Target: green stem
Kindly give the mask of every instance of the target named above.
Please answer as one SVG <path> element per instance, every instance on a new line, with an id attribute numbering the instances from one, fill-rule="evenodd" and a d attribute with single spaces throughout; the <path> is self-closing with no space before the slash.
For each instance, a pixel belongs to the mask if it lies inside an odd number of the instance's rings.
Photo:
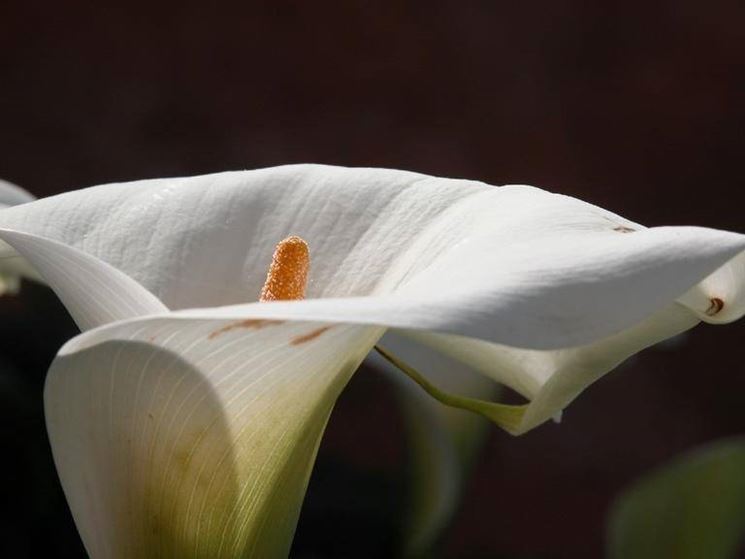
<path id="1" fill-rule="evenodd" d="M 429 381 L 426 377 L 382 347 L 376 344 L 375 349 L 380 355 L 410 378 L 438 401 L 448 406 L 473 412 L 483 416 L 513 434 L 519 433 L 522 418 L 528 405 L 510 405 L 491 402 L 444 392 Z"/>

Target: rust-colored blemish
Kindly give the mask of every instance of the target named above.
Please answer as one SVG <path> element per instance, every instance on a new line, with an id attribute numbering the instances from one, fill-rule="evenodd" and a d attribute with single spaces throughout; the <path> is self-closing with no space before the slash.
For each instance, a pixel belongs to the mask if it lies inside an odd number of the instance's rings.
<path id="1" fill-rule="evenodd" d="M 291 340 L 290 345 L 300 345 L 316 339 L 331 328 L 331 326 L 325 326 L 312 331 L 307 334 L 296 337 Z"/>
<path id="2" fill-rule="evenodd" d="M 631 233 L 637 231 L 634 229 L 626 226 L 620 225 L 613 228 L 614 231 L 622 233 Z"/>
<path id="3" fill-rule="evenodd" d="M 290 236 L 277 244 L 267 276 L 266 280 L 261 292 L 260 301 L 295 300 L 304 299 L 310 262 L 308 245 L 302 238 L 295 236 Z"/>
<path id="4" fill-rule="evenodd" d="M 723 309 L 724 305 L 724 301 L 719 298 L 710 298 L 710 305 L 704 313 L 708 316 L 714 316 L 719 313 Z"/>
<path id="5" fill-rule="evenodd" d="M 213 339 L 223 334 L 236 329 L 252 329 L 259 330 L 268 326 L 281 324 L 281 321 L 266 319 L 246 319 L 229 324 L 209 334 L 208 339 Z"/>

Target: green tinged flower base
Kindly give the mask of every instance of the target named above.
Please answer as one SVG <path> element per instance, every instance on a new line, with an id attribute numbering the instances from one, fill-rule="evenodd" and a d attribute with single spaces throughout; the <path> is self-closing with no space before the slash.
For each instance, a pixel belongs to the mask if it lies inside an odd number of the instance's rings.
<path id="1" fill-rule="evenodd" d="M 175 466 L 176 474 L 183 477 L 176 490 L 154 484 L 148 484 L 143 501 L 145 520 L 143 534 L 136 558 L 161 559 L 181 558 L 192 559 L 275 557 L 279 558 L 288 556 L 299 511 L 297 505 L 304 496 L 323 432 L 330 414 L 326 412 L 309 419 L 305 433 L 297 433 L 296 443 L 284 456 L 284 463 L 263 474 L 261 481 L 251 486 L 242 485 L 235 479 L 214 481 L 213 472 L 203 472 L 201 479 L 191 479 L 183 464 Z M 203 516 L 193 514 L 196 506 L 194 493 L 211 513 Z M 199 496 L 200 488 L 211 489 L 207 495 Z M 222 518 L 220 525 L 212 518 Z"/>
<path id="2" fill-rule="evenodd" d="M 166 558 L 193 559 L 284 558 L 289 552 L 301 505 L 322 435 L 337 397 L 380 334 L 378 329 L 333 329 L 305 344 L 287 343 L 316 330 L 312 325 L 275 325 L 261 329 L 231 330 L 211 339 L 207 334 L 222 329 L 222 324 L 201 323 L 191 329 L 175 323 L 170 334 L 161 322 L 145 326 L 116 326 L 145 339 L 163 339 L 161 347 L 137 341 L 116 340 L 73 349 L 56 360 L 47 379 L 46 400 L 48 426 L 58 471 L 81 535 L 91 558 L 117 559 Z M 191 347 L 176 354 L 171 347 Z"/>

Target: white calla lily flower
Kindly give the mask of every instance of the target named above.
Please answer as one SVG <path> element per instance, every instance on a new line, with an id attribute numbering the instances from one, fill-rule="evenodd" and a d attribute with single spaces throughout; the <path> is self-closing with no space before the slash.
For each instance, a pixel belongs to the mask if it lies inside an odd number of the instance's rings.
<path id="1" fill-rule="evenodd" d="M 13 253 L 0 256 L 0 295 L 9 294 L 16 294 L 20 288 L 20 280 L 22 276 L 37 281 L 40 279 L 33 269 L 28 266 L 24 259 Z M 16 185 L 0 179 L 0 209 L 30 202 L 36 199 L 33 195 Z"/>
<path id="2" fill-rule="evenodd" d="M 93 557 L 177 556 L 182 557 L 286 556 L 317 447 L 333 403 L 353 371 L 388 328 L 455 359 L 525 395 L 529 404 L 508 406 L 444 392 L 430 378 L 389 354 L 389 358 L 441 402 L 480 413 L 517 435 L 555 416 L 592 382 L 630 355 L 699 323 L 731 321 L 745 313 L 745 235 L 695 227 L 645 228 L 585 202 L 526 186 L 491 187 L 478 182 L 435 178 L 401 171 L 296 165 L 255 171 L 106 185 L 60 195 L 0 212 L 0 237 L 28 260 L 58 294 L 84 332 L 64 346 L 50 369 L 45 395 L 49 433 L 62 483 L 87 549 Z M 278 240 L 297 234 L 309 244 L 313 260 L 306 300 L 258 302 L 268 260 Z"/>

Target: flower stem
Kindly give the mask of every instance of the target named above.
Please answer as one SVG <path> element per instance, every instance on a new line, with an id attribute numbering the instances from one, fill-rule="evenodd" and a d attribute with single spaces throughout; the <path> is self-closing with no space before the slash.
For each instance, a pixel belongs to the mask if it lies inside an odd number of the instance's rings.
<path id="1" fill-rule="evenodd" d="M 381 346 L 376 345 L 375 350 L 384 358 L 414 381 L 430 395 L 440 402 L 448 406 L 474 412 L 487 418 L 512 434 L 516 434 L 520 432 L 522 418 L 528 405 L 510 405 L 486 401 L 445 392 L 430 382 L 426 377 Z"/>

